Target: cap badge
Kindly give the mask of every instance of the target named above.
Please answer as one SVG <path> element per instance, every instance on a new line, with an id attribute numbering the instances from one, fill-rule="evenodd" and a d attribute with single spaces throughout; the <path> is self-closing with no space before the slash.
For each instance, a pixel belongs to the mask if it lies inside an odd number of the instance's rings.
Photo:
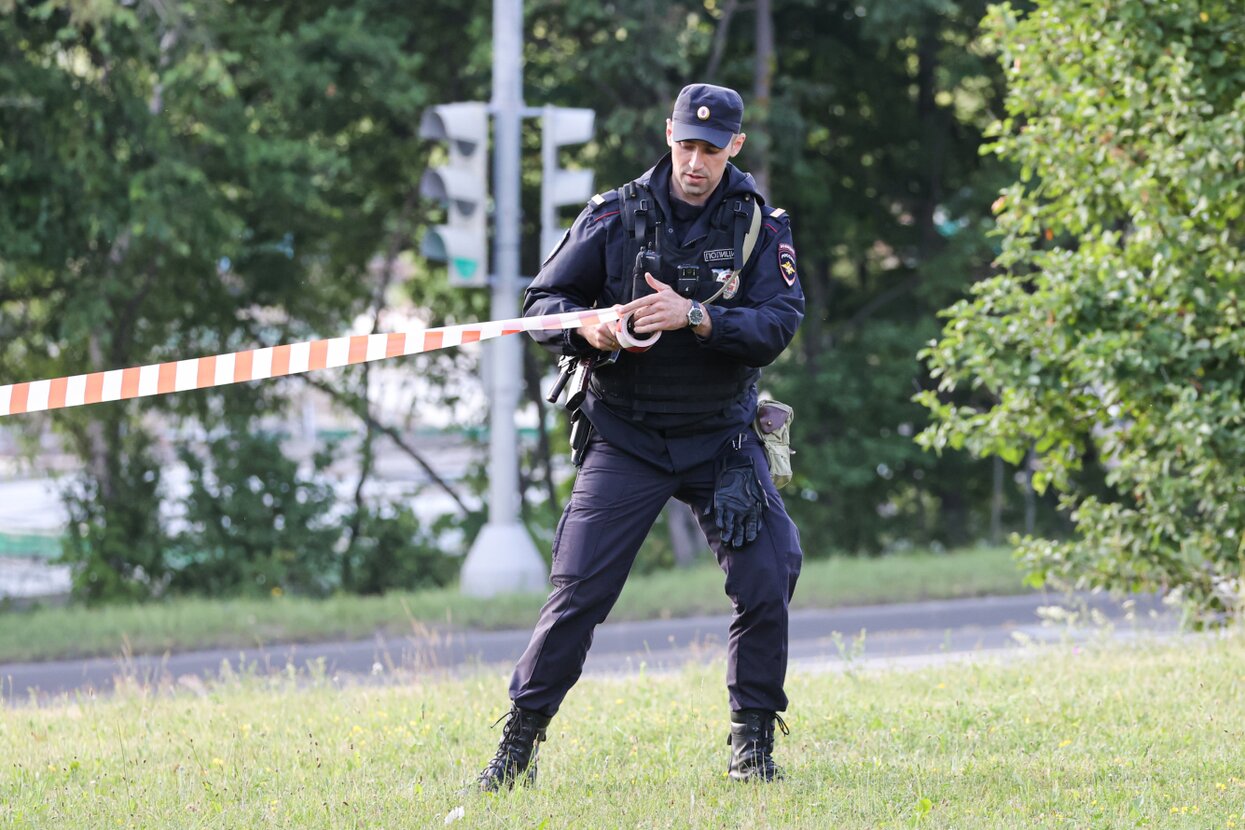
<path id="1" fill-rule="evenodd" d="M 701 105 L 698 109 L 696 114 L 700 121 L 707 121 L 710 117 L 710 111 L 708 107 Z"/>

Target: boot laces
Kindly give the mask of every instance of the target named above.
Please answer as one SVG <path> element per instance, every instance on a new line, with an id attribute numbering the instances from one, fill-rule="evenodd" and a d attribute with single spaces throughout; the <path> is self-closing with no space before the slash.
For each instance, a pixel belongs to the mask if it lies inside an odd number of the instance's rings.
<path id="1" fill-rule="evenodd" d="M 505 719 L 506 722 L 503 727 L 502 738 L 493 762 L 504 765 L 510 762 L 513 755 L 523 751 L 522 734 L 523 712 L 517 706 L 513 706 L 511 710 L 500 717 L 489 728 L 494 728 Z M 537 728 L 533 735 L 533 749 L 544 739 L 543 730 Z"/>
<path id="2" fill-rule="evenodd" d="M 776 712 L 758 712 L 754 717 L 757 730 L 767 737 L 772 738 L 774 730 L 775 723 L 784 736 L 790 736 L 790 729 L 781 716 Z"/>
<path id="3" fill-rule="evenodd" d="M 766 724 L 763 720 L 762 731 L 762 740 L 758 743 L 756 748 L 760 751 L 759 767 L 767 779 L 774 776 L 781 777 L 781 769 L 774 760 L 772 754 L 774 746 L 775 723 L 784 736 L 790 736 L 789 727 L 777 712 L 772 713 L 773 720 Z"/>
<path id="4" fill-rule="evenodd" d="M 490 729 L 494 728 L 503 720 L 507 721 L 503 727 L 502 737 L 496 755 L 496 760 L 504 762 L 508 759 L 514 748 L 521 717 L 516 707 L 503 715 L 491 725 Z"/>

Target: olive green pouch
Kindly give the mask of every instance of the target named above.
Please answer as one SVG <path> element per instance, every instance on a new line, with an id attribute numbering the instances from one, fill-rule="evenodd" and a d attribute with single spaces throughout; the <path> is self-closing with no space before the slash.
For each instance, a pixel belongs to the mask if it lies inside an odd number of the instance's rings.
<path id="1" fill-rule="evenodd" d="M 771 478 L 777 488 L 781 489 L 790 482 L 792 475 L 791 456 L 795 453 L 790 447 L 790 429 L 794 416 L 793 409 L 788 405 L 772 400 L 761 400 L 758 404 L 757 416 L 754 424 L 754 428 L 763 446 L 769 466 Z"/>

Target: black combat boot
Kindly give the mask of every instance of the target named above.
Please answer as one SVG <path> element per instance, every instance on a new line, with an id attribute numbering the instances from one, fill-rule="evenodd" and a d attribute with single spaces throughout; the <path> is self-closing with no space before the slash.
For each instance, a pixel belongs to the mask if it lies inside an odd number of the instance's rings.
<path id="1" fill-rule="evenodd" d="M 516 781 L 521 780 L 524 785 L 531 785 L 537 776 L 537 756 L 540 743 L 546 740 L 546 728 L 552 718 L 514 705 L 507 716 L 503 716 L 506 720 L 497 753 L 478 777 L 479 788 L 484 791 L 495 792 L 503 788 L 512 789 Z"/>
<path id="2" fill-rule="evenodd" d="M 731 733 L 727 742 L 731 747 L 731 757 L 728 769 L 729 777 L 736 781 L 764 781 L 781 780 L 784 776 L 781 768 L 776 765 L 772 757 L 776 721 L 784 735 L 789 735 L 789 730 L 782 718 L 772 711 L 753 709 L 731 712 Z"/>

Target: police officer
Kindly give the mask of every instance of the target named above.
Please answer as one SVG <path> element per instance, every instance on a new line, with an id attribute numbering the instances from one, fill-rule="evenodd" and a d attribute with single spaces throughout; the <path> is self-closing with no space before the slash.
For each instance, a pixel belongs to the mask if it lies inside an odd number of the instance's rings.
<path id="1" fill-rule="evenodd" d="M 615 603 L 642 542 L 670 497 L 692 506 L 722 569 L 734 613 L 729 631 L 727 684 L 730 709 L 730 776 L 736 780 L 771 780 L 782 776 L 773 759 L 774 728 L 788 702 L 784 690 L 788 637 L 788 605 L 803 561 L 798 534 L 770 478 L 764 452 L 753 430 L 760 368 L 773 362 L 792 340 L 805 309 L 786 212 L 765 205 L 753 179 L 729 162 L 744 146 L 742 98 L 732 89 L 695 83 L 681 90 L 665 129 L 670 153 L 637 180 L 592 199 L 544 265 L 525 295 L 526 316 L 619 305 L 628 329 L 616 323 L 534 335 L 558 354 L 617 358 L 600 360 L 576 417 L 583 441 L 574 490 L 554 534 L 551 575 L 553 588 L 510 684 L 511 707 L 496 755 L 479 776 L 481 789 L 495 790 L 535 780 L 537 754 L 550 720 L 580 675 L 595 630 Z"/>

